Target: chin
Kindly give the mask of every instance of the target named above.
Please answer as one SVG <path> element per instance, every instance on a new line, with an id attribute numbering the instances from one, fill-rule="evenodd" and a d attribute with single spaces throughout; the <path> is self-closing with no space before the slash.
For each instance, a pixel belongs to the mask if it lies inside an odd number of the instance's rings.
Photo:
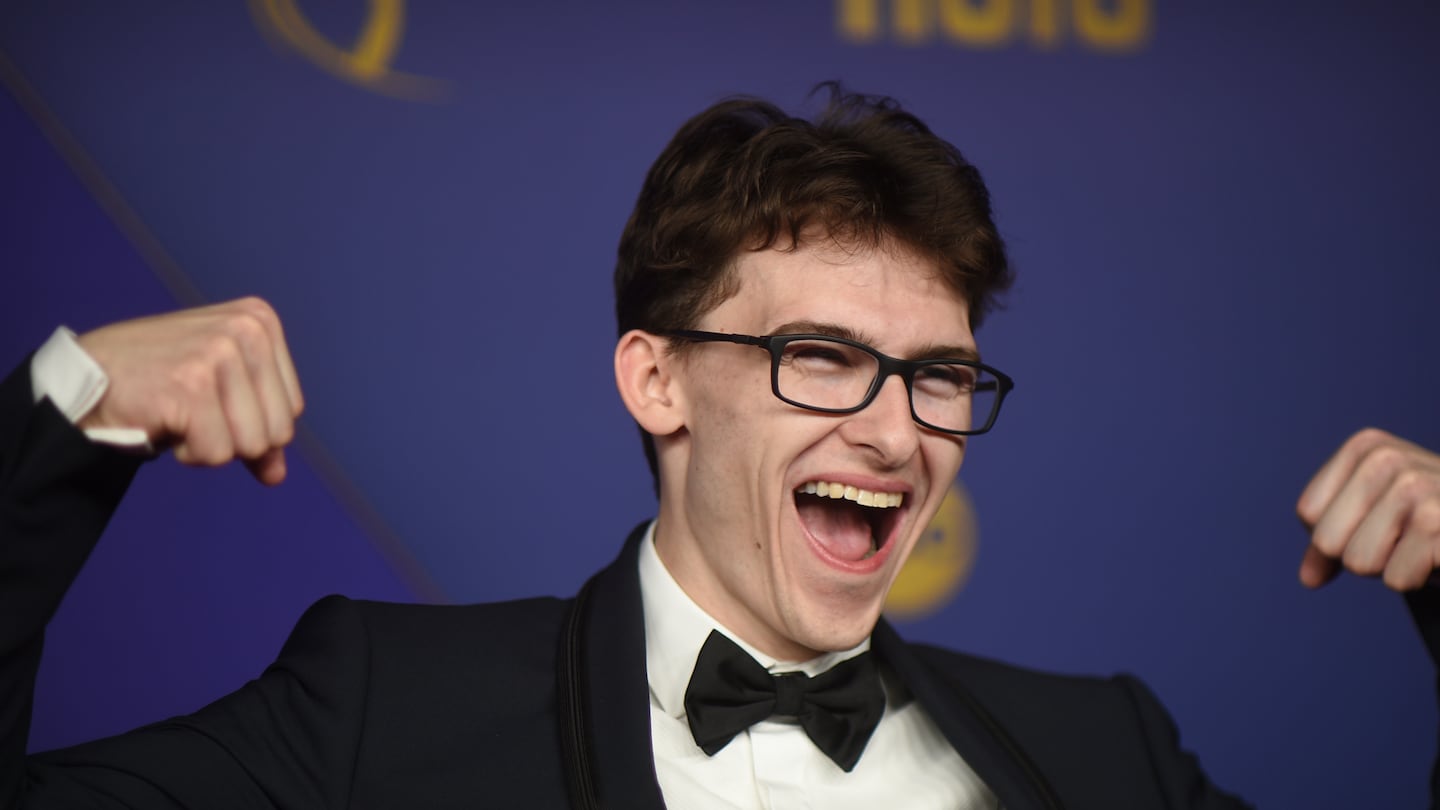
<path id="1" fill-rule="evenodd" d="M 870 635 L 878 621 L 883 604 L 883 600 L 873 604 L 867 603 L 862 607 L 850 605 L 840 609 L 816 611 L 801 637 L 796 642 L 809 649 L 819 652 L 843 651 L 853 648 Z"/>

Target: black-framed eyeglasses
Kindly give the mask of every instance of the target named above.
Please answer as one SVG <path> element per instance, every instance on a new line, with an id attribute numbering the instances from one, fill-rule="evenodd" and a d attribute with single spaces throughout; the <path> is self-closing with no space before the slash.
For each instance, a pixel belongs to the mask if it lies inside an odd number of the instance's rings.
<path id="1" fill-rule="evenodd" d="M 787 404 L 819 412 L 841 414 L 858 412 L 871 404 L 890 375 L 899 375 L 906 385 L 913 419 L 926 428 L 957 435 L 977 435 L 991 430 L 1006 395 L 1015 387 L 1009 376 L 978 361 L 947 358 L 908 360 L 890 357 L 865 344 L 842 338 L 816 334 L 786 334 L 758 336 L 691 330 L 672 330 L 659 333 L 663 336 L 697 342 L 726 342 L 759 347 L 770 353 L 772 393 Z"/>

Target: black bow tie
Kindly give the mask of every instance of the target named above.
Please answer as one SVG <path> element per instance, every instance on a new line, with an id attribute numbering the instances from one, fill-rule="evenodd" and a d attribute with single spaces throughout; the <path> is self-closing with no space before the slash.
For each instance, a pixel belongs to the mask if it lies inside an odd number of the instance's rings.
<path id="1" fill-rule="evenodd" d="M 701 649 L 684 700 L 693 737 L 699 747 L 711 756 L 725 747 L 739 732 L 774 715 L 794 716 L 817 747 L 846 772 L 852 771 L 884 711 L 885 698 L 874 659 L 868 652 L 852 658 L 813 678 L 801 673 L 771 674 L 736 644 L 718 631 L 712 631 Z"/>

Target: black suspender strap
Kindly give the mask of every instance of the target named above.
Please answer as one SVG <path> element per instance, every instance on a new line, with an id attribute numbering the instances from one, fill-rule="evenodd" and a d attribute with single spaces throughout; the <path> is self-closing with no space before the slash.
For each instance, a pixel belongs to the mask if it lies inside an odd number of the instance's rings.
<path id="1" fill-rule="evenodd" d="M 586 727 L 586 715 L 582 679 L 581 650 L 584 610 L 591 586 L 587 583 L 575 597 L 564 620 L 557 659 L 557 711 L 560 741 L 572 807 L 576 810 L 599 810 L 600 806 L 594 783 L 594 777 L 589 754 L 589 737 Z"/>

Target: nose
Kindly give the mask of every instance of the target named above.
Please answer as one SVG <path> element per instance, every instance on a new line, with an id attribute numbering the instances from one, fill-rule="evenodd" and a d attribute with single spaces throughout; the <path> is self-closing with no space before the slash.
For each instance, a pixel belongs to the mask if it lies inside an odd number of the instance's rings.
<path id="1" fill-rule="evenodd" d="M 909 396 L 904 380 L 898 375 L 893 375 L 886 380 L 872 402 L 862 410 L 846 417 L 840 431 L 841 436 L 852 445 L 871 448 L 881 468 L 891 469 L 900 467 L 911 458 L 918 449 L 921 428 L 912 418 Z"/>

